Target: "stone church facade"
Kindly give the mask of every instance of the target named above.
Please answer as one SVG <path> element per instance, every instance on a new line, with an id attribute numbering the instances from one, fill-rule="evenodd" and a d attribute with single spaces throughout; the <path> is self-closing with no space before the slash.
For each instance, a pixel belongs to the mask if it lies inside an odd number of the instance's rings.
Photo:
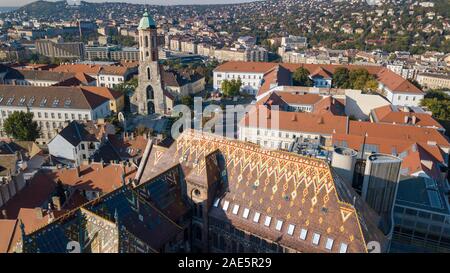
<path id="1" fill-rule="evenodd" d="M 164 115 L 167 114 L 166 100 L 164 88 L 161 75 L 162 68 L 158 62 L 157 33 L 156 24 L 146 11 L 141 19 L 138 27 L 139 37 L 139 69 L 138 86 L 131 100 L 131 107 L 132 112 L 136 112 L 142 115 L 146 115 L 155 113 Z"/>

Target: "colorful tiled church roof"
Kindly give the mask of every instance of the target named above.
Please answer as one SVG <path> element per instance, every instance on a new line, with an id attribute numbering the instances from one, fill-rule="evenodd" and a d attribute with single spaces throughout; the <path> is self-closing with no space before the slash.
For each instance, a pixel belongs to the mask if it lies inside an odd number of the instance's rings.
<path id="1" fill-rule="evenodd" d="M 364 231 L 361 227 L 360 220 L 364 218 L 346 201 L 339 196 L 336 181 L 329 166 L 323 161 L 278 151 L 265 150 L 256 145 L 222 138 L 213 135 L 197 133 L 190 131 L 182 134 L 170 148 L 154 146 L 148 158 L 141 181 L 151 179 L 169 167 L 181 166 L 187 181 L 194 179 L 196 184 L 211 184 L 211 170 L 211 165 L 226 166 L 218 172 L 222 178 L 225 189 L 217 193 L 208 215 L 230 221 L 235 227 L 263 238 L 267 238 L 300 252 L 367 252 L 366 243 L 374 239 L 382 241 L 384 237 L 374 224 L 364 223 Z M 372 221 L 376 222 L 375 216 L 371 213 Z M 314 237 L 319 238 L 316 245 Z"/>

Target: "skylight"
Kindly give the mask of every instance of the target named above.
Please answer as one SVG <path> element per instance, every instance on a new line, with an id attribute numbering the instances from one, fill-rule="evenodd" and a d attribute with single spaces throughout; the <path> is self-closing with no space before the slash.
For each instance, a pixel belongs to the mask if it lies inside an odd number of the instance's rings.
<path id="1" fill-rule="evenodd" d="M 214 207 L 218 207 L 220 200 L 219 198 L 216 198 L 214 201 L 213 205 Z"/>
<path id="2" fill-rule="evenodd" d="M 265 226 L 269 227 L 271 222 L 271 217 L 270 216 L 266 216 L 264 224 Z"/>
<path id="3" fill-rule="evenodd" d="M 279 220 L 278 219 L 276 226 L 276 230 L 280 231 L 282 227 L 283 223 L 283 221 Z"/>
<path id="4" fill-rule="evenodd" d="M 349 246 L 345 243 L 341 243 L 339 253 L 345 253 L 347 252 L 347 248 Z"/>
<path id="5" fill-rule="evenodd" d="M 305 229 L 301 229 L 300 235 L 299 238 L 303 240 L 305 240 L 307 235 L 307 232 L 309 232 Z"/>
<path id="6" fill-rule="evenodd" d="M 227 211 L 227 210 L 229 206 L 229 201 L 225 201 L 223 205 L 223 210 L 226 211 Z"/>
<path id="7" fill-rule="evenodd" d="M 256 212 L 254 216 L 253 221 L 257 223 L 259 222 L 260 214 L 259 212 Z"/>
<path id="8" fill-rule="evenodd" d="M 236 215 L 238 214 L 239 209 L 239 205 L 235 204 L 237 205 L 234 205 L 232 213 Z"/>
<path id="9" fill-rule="evenodd" d="M 296 225 L 290 224 L 288 228 L 288 229 L 287 233 L 292 236 L 294 232 L 295 226 Z"/>
<path id="10" fill-rule="evenodd" d="M 312 242 L 314 245 L 318 245 L 320 240 L 320 234 L 316 233 L 313 234 L 313 238 Z"/>
<path id="11" fill-rule="evenodd" d="M 326 246 L 326 249 L 331 250 L 333 245 L 334 240 L 330 238 L 327 238 L 326 244 L 325 248 Z"/>
<path id="12" fill-rule="evenodd" d="M 247 219 L 249 214 L 249 209 L 247 208 L 245 208 L 242 217 L 243 215 L 243 218 Z"/>

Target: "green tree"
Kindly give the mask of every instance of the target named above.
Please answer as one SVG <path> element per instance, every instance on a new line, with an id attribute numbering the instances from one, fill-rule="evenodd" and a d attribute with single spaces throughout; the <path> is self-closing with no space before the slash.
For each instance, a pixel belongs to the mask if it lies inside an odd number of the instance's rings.
<path id="1" fill-rule="evenodd" d="M 368 80 L 370 75 L 366 69 L 360 68 L 362 69 L 357 69 L 350 71 L 349 75 L 349 79 L 351 86 L 351 88 L 356 89 L 364 89 L 365 86 L 367 81 Z"/>
<path id="2" fill-rule="evenodd" d="M 443 120 L 447 121 L 450 120 L 450 96 L 445 93 L 442 91 L 432 90 L 434 91 L 429 91 L 425 96 L 425 97 L 421 102 L 421 106 L 423 106 L 427 108 L 431 111 L 434 117 L 439 120 Z"/>
<path id="3" fill-rule="evenodd" d="M 181 103 L 191 108 L 193 107 L 194 101 L 192 97 L 188 95 L 181 97 Z"/>
<path id="4" fill-rule="evenodd" d="M 33 113 L 29 112 L 30 113 L 22 112 L 23 111 L 18 112 L 16 111 L 11 114 L 4 122 L 4 129 L 7 135 L 11 136 L 15 139 L 25 141 L 33 141 L 39 137 L 39 131 L 37 122 L 33 121 Z"/>
<path id="5" fill-rule="evenodd" d="M 239 79 L 237 80 L 233 79 L 230 81 L 226 80 L 222 81 L 221 85 L 221 89 L 225 97 L 232 97 L 238 95 L 242 84 L 241 80 Z"/>
<path id="6" fill-rule="evenodd" d="M 349 71 L 347 68 L 343 67 L 340 67 L 336 69 L 333 75 L 332 80 L 333 86 L 339 88 L 348 88 L 350 87 L 349 76 Z"/>
<path id="7" fill-rule="evenodd" d="M 364 88 L 366 90 L 372 91 L 376 91 L 378 88 L 378 83 L 375 78 L 374 79 L 371 75 L 371 78 L 366 81 Z"/>
<path id="8" fill-rule="evenodd" d="M 138 81 L 137 78 L 133 78 L 125 82 L 118 84 L 113 87 L 113 90 L 118 91 L 124 94 L 124 111 L 129 113 L 130 109 L 130 98 L 134 92 L 138 85 Z"/>
<path id="9" fill-rule="evenodd" d="M 309 77 L 309 72 L 306 68 L 302 67 L 300 67 L 296 69 L 296 70 L 293 74 L 293 79 L 294 85 L 299 86 L 313 86 L 313 82 L 312 81 Z"/>

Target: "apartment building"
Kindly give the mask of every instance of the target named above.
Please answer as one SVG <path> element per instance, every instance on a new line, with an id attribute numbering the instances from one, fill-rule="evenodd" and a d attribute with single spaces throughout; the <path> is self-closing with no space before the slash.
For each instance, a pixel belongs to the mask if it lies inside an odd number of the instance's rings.
<path id="1" fill-rule="evenodd" d="M 84 59 L 85 53 L 84 44 L 80 42 L 65 42 L 60 38 L 55 39 L 48 39 L 38 40 L 35 42 L 36 50 L 39 54 L 52 58 L 61 58 L 80 59 Z"/>
<path id="2" fill-rule="evenodd" d="M 314 83 L 314 87 L 323 88 L 330 88 L 332 85 L 332 77 L 336 68 L 340 67 L 344 67 L 350 70 L 359 69 L 366 69 L 368 73 L 374 76 L 378 82 L 378 89 L 391 104 L 403 106 L 419 106 L 421 100 L 424 96 L 424 92 L 410 82 L 386 68 L 379 66 L 346 65 L 308 64 L 274 63 L 253 62 L 228 62 L 219 66 L 213 71 L 214 83 L 214 89 L 219 91 L 222 80 L 239 79 L 243 82 L 241 89 L 250 94 L 260 96 L 278 86 L 287 85 L 292 85 L 291 74 L 300 67 L 303 67 L 310 72 L 310 77 Z"/>
<path id="3" fill-rule="evenodd" d="M 239 123 L 238 134 L 240 140 L 255 143 L 266 148 L 288 150 L 290 147 L 298 138 L 311 140 L 325 146 L 330 146 L 332 134 L 338 132 L 345 133 L 348 118 L 344 116 L 337 116 L 327 113 L 309 113 L 278 111 L 268 109 L 266 106 L 258 105 L 248 113 L 245 116 Z"/>
<path id="4" fill-rule="evenodd" d="M 419 84 L 425 88 L 430 89 L 442 89 L 440 88 L 450 89 L 450 75 L 448 74 L 438 74 L 426 73 L 422 73 L 417 76 L 417 80 Z"/>
<path id="5" fill-rule="evenodd" d="M 99 148 L 104 139 L 109 134 L 115 134 L 115 129 L 112 124 L 100 122 L 96 123 L 90 121 L 82 123 L 77 121 L 72 121 L 66 126 L 53 138 L 48 143 L 49 154 L 54 157 L 59 158 L 63 161 L 65 160 L 77 166 L 81 164 L 85 160 L 89 159 Z"/>
<path id="6" fill-rule="evenodd" d="M 65 121 L 80 120 L 94 120 L 107 117 L 111 114 L 109 105 L 110 100 L 107 98 L 84 89 L 81 87 L 72 87 L 58 86 L 48 87 L 22 86 L 0 85 L 0 124 L 3 128 L 4 121 L 14 112 L 17 111 L 30 112 L 34 114 L 34 119 L 38 124 L 41 131 L 41 136 L 36 142 L 46 144 L 48 140 L 55 136 L 58 130 L 63 128 Z M 0 135 L 7 136 L 2 129 Z"/>
<path id="7" fill-rule="evenodd" d="M 138 61 L 139 59 L 139 49 L 134 47 L 124 47 L 119 50 L 111 50 L 110 53 L 110 58 L 111 60 L 120 61 Z"/>

